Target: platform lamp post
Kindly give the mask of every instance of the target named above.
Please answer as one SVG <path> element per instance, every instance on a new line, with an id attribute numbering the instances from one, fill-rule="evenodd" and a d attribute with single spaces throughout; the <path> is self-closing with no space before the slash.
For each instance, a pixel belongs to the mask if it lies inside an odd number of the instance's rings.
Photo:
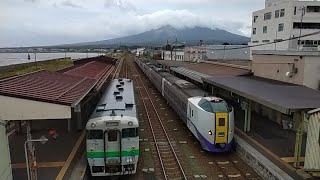
<path id="1" fill-rule="evenodd" d="M 43 136 L 39 139 L 27 139 L 29 140 L 25 141 L 24 146 L 25 155 L 26 163 L 27 174 L 28 180 L 34 179 L 33 178 L 32 179 L 30 175 L 29 162 L 28 156 L 27 145 L 28 143 L 37 142 L 42 142 L 40 143 L 44 144 L 49 140 L 45 137 Z"/>

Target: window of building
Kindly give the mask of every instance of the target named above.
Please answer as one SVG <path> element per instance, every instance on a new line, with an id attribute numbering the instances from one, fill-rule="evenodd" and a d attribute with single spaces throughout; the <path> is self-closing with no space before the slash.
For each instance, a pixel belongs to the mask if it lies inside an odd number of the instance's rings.
<path id="1" fill-rule="evenodd" d="M 258 16 L 254 16 L 253 21 L 254 23 L 257 22 Z"/>
<path id="2" fill-rule="evenodd" d="M 294 15 L 296 15 L 297 9 L 297 7 L 294 7 Z"/>
<path id="3" fill-rule="evenodd" d="M 285 13 L 285 9 L 281 9 L 280 12 L 280 17 L 284 17 Z"/>
<path id="4" fill-rule="evenodd" d="M 267 26 L 263 26 L 263 33 L 267 33 Z"/>
<path id="5" fill-rule="evenodd" d="M 277 10 L 275 12 L 275 18 L 279 18 L 280 14 L 280 12 L 281 11 Z"/>
<path id="6" fill-rule="evenodd" d="M 259 43 L 259 41 L 252 41 L 252 43 Z"/>
<path id="7" fill-rule="evenodd" d="M 283 39 L 274 39 L 274 42 L 279 42 L 283 41 Z"/>
<path id="8" fill-rule="evenodd" d="M 284 30 L 284 24 L 282 23 L 281 22 L 278 26 L 278 30 L 279 32 Z"/>
<path id="9" fill-rule="evenodd" d="M 262 40 L 262 42 L 267 43 L 265 42 L 270 42 L 270 40 Z"/>
<path id="10" fill-rule="evenodd" d="M 270 12 L 266 13 L 264 15 L 264 20 L 270 20 L 272 15 L 272 13 Z"/>
<path id="11" fill-rule="evenodd" d="M 256 28 L 253 28 L 253 34 L 256 34 Z"/>
<path id="12" fill-rule="evenodd" d="M 307 10 L 305 11 L 310 12 L 320 12 L 320 6 L 307 6 Z"/>
<path id="13" fill-rule="evenodd" d="M 306 29 L 320 29 L 320 23 L 308 23 L 294 22 L 293 24 L 293 28 L 296 29 L 301 29 L 299 28 Z"/>

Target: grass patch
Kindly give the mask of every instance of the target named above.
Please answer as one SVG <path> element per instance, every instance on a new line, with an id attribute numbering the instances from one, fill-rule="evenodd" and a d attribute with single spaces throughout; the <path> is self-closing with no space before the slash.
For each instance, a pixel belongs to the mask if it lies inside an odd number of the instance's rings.
<path id="1" fill-rule="evenodd" d="M 47 61 L 42 61 L 30 63 L 26 64 L 12 65 L 12 68 L 7 68 L 9 69 L 0 71 L 0 78 L 4 78 L 12 76 L 20 75 L 33 72 L 35 71 L 42 70 L 50 71 L 52 72 L 67 68 L 68 67 L 73 66 L 73 62 L 70 58 L 68 59 L 59 59 Z"/>

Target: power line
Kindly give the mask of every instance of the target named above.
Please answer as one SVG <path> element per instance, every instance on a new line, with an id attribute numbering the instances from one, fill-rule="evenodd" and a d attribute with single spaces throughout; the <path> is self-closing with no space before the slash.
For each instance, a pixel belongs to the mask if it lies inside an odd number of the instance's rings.
<path id="1" fill-rule="evenodd" d="M 300 36 L 287 38 L 288 39 L 284 39 L 280 41 L 275 41 L 261 44 L 255 45 L 251 45 L 239 47 L 230 48 L 214 49 L 213 50 L 213 51 L 220 50 L 231 50 L 242 49 L 246 48 L 257 47 L 266 45 L 273 44 L 281 42 L 285 42 L 290 40 L 299 39 L 303 37 L 306 37 L 315 35 L 320 34 L 320 31 L 316 31 L 316 32 L 311 33 Z"/>

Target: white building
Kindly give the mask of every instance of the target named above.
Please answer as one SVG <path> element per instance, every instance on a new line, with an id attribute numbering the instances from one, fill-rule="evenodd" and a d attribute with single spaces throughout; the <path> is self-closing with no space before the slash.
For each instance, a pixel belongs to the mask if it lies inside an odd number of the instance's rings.
<path id="1" fill-rule="evenodd" d="M 195 46 L 191 47 L 185 47 L 184 49 L 185 57 L 185 61 L 198 62 L 202 61 L 203 60 L 207 60 L 207 46 Z"/>
<path id="2" fill-rule="evenodd" d="M 252 70 L 255 76 L 261 77 L 274 80 L 290 83 L 301 85 L 317 90 L 320 90 L 320 63 L 319 59 L 320 55 L 320 51 L 313 52 L 307 51 L 276 51 L 272 50 L 268 51 L 262 50 L 264 51 L 253 51 Z"/>
<path id="3" fill-rule="evenodd" d="M 185 60 L 185 56 L 184 51 L 180 50 L 174 50 L 172 51 L 162 51 L 161 56 L 162 59 L 165 60 L 181 61 L 184 61 Z"/>
<path id="4" fill-rule="evenodd" d="M 319 50 L 320 40 L 320 34 L 304 37 L 287 41 L 281 41 L 293 37 L 297 37 L 318 31 L 320 30 L 320 2 L 315 0 L 311 1 L 287 0 L 265 0 L 265 8 L 259 11 L 253 12 L 252 23 L 252 33 L 250 45 L 257 45 L 272 42 L 278 42 L 272 44 L 254 47 L 250 50 L 303 50 L 310 51 Z M 301 33 L 299 31 L 302 24 Z"/>
<path id="5" fill-rule="evenodd" d="M 12 174 L 11 162 L 10 157 L 8 138 L 6 131 L 5 122 L 0 120 L 0 179 L 3 180 L 11 180 L 13 179 Z"/>
<path id="6" fill-rule="evenodd" d="M 136 52 L 136 56 L 140 56 L 143 55 L 144 52 L 146 48 L 137 48 Z"/>

